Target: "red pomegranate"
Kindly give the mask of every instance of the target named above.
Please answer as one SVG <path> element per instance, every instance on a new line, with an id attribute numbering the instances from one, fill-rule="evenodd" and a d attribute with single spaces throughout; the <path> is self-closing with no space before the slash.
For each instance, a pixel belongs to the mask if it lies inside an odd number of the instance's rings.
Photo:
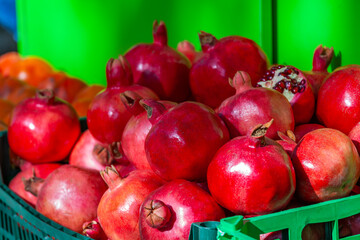
<path id="1" fill-rule="evenodd" d="M 8 139 L 10 148 L 15 154 L 32 163 L 46 163 L 59 161 L 65 158 L 70 152 L 80 134 L 80 125 L 78 117 L 71 105 L 55 97 L 52 91 L 43 90 L 38 92 L 36 97 L 25 100 L 14 108 L 8 131 Z"/>
<path id="2" fill-rule="evenodd" d="M 252 80 L 252 84 L 254 87 L 258 80 L 267 70 L 269 63 L 267 57 L 261 48 L 252 40 L 238 36 L 230 36 L 218 40 L 212 35 L 208 33 L 202 32 L 199 35 L 200 41 L 204 55 L 195 63 L 193 65 L 190 71 L 190 86 L 195 100 L 206 104 L 213 108 L 218 107 L 222 101 L 231 96 L 235 93 L 234 89 L 228 84 L 228 79 L 234 76 L 237 71 L 243 71 L 248 73 Z"/>
<path id="3" fill-rule="evenodd" d="M 360 81 L 358 80 L 360 77 L 360 65 L 349 65 L 338 68 L 328 76 L 320 88 L 318 95 L 316 115 L 319 121 L 329 128 L 333 128 L 341 131 L 347 135 L 356 123 L 360 122 Z"/>
<path id="4" fill-rule="evenodd" d="M 192 64 L 202 57 L 203 56 L 203 52 L 197 52 L 193 44 L 190 42 L 186 40 L 183 41 L 178 43 L 177 48 L 177 50 L 183 54 L 189 59 Z"/>
<path id="5" fill-rule="evenodd" d="M 146 111 L 142 111 L 140 114 L 134 115 L 130 118 L 124 129 L 122 137 L 122 146 L 125 154 L 131 163 L 138 169 L 147 169 L 152 170 L 148 162 L 145 150 L 145 140 L 152 126 L 151 122 L 149 121 L 148 116 Z M 153 105 L 159 105 L 160 110 L 163 106 L 165 107 L 164 112 L 177 104 L 169 101 L 163 101 L 147 100 L 147 103 L 152 109 L 157 108 Z"/>
<path id="6" fill-rule="evenodd" d="M 290 104 L 284 96 L 275 90 L 264 88 L 253 88 L 251 85 L 251 80 L 249 75 L 244 72 L 237 72 L 232 80 L 230 80 L 230 84 L 236 89 L 236 95 L 230 97 L 223 101 L 217 110 L 216 110 L 225 122 L 230 131 L 231 138 L 238 136 L 247 135 L 249 131 L 252 127 L 270 120 L 274 118 L 274 122 L 271 128 L 267 132 L 267 137 L 277 139 L 277 130 L 284 133 L 288 130 L 294 130 L 294 121 L 293 112 Z"/>
<path id="7" fill-rule="evenodd" d="M 185 56 L 168 46 L 167 31 L 164 22 L 155 20 L 153 24 L 153 35 L 154 43 L 150 44 L 139 44 L 131 48 L 125 55 L 131 66 L 134 76 L 134 82 L 152 89 L 162 100 L 168 100 L 178 102 L 186 100 L 190 93 L 189 82 L 189 73 L 191 65 L 190 61 Z"/>
<path id="8" fill-rule="evenodd" d="M 310 132 L 317 129 L 324 128 L 326 128 L 322 125 L 313 123 L 308 123 L 310 124 L 303 124 L 296 126 L 294 130 L 295 138 L 297 142 L 301 140 L 303 136 L 309 132 Z"/>
<path id="9" fill-rule="evenodd" d="M 256 126 L 248 136 L 243 136 L 232 139 L 217 151 L 208 168 L 207 176 L 208 186 L 211 194 L 218 203 L 235 214 L 250 215 L 264 214 L 276 211 L 285 207 L 290 201 L 295 191 L 295 173 L 289 156 L 279 144 L 265 136 L 267 130 L 272 123 L 272 120 L 266 124 Z"/>
<path id="10" fill-rule="evenodd" d="M 127 60 L 122 55 L 117 59 L 110 59 L 107 64 L 106 70 L 107 78 L 107 89 L 95 96 L 89 108 L 87 115 L 87 121 L 88 127 L 92 135 L 98 140 L 103 143 L 110 144 L 121 141 L 122 132 L 127 122 L 132 115 L 127 109 L 122 100 L 120 94 L 126 91 L 132 91 L 144 98 L 159 99 L 154 92 L 147 88 L 139 85 L 134 85 L 132 75 L 131 68 Z"/>
<path id="11" fill-rule="evenodd" d="M 95 240 L 108 240 L 108 238 L 102 228 L 97 217 L 94 220 L 86 222 L 83 225 L 83 229 L 82 234 L 86 236 Z"/>
<path id="12" fill-rule="evenodd" d="M 297 186 L 296 194 L 302 201 L 315 203 L 348 196 L 359 178 L 360 174 L 360 162 L 358 153 L 354 145 L 349 137 L 337 130 L 327 128 L 323 128 L 312 131 L 306 134 L 293 151 L 292 160 L 296 172 Z"/>
<path id="13" fill-rule="evenodd" d="M 76 232 L 81 233 L 83 229 L 82 227 L 83 223 L 95 219 L 98 205 L 102 196 L 107 188 L 98 171 L 73 166 L 66 164 L 52 172 L 45 181 L 38 195 L 38 199 L 36 205 L 36 210 L 42 214 L 65 227 L 66 227 Z"/>
<path id="14" fill-rule="evenodd" d="M 258 80 L 260 81 L 256 83 L 258 87 L 264 87 L 268 88 L 273 89 L 281 93 L 287 98 L 291 105 L 293 110 L 294 118 L 296 124 L 307 123 L 310 121 L 314 113 L 315 105 L 315 99 L 314 94 L 306 78 L 302 72 L 298 69 L 292 66 L 277 65 L 268 70 L 263 77 Z"/>
<path id="15" fill-rule="evenodd" d="M 355 215 L 342 219 L 339 220 L 339 237 L 343 238 L 344 237 L 360 234 L 360 214 L 355 214 Z"/>
<path id="16" fill-rule="evenodd" d="M 44 181 L 50 173 L 61 166 L 61 164 L 52 163 L 48 164 L 40 164 L 32 165 L 21 171 L 11 180 L 8 187 L 24 200 L 30 204 L 31 206 L 35 207 L 37 199 L 38 192 L 39 192 L 42 186 Z"/>
<path id="17" fill-rule="evenodd" d="M 164 181 L 154 173 L 148 170 L 136 170 L 130 173 L 128 177 L 122 179 L 117 172 L 115 168 L 108 167 L 100 173 L 107 184 L 108 184 L 109 188 L 102 197 L 97 210 L 99 222 L 105 233 L 111 240 L 128 239 L 140 239 L 139 228 L 139 215 L 140 207 L 147 195 L 164 184 Z"/>
<path id="18" fill-rule="evenodd" d="M 89 130 L 86 130 L 81 136 L 75 145 L 70 155 L 69 160 L 69 164 L 72 165 L 84 168 L 92 169 L 98 171 L 104 170 L 106 166 L 114 165 L 121 177 L 126 177 L 130 171 L 135 170 L 135 167 L 129 162 L 127 158 L 124 154 L 120 143 L 114 146 L 111 146 L 103 144 L 94 138 L 91 134 Z"/>
<path id="19" fill-rule="evenodd" d="M 314 93 L 315 99 L 317 99 L 318 91 L 324 80 L 329 74 L 327 70 L 328 66 L 329 66 L 334 55 L 334 52 L 333 47 L 329 48 L 325 46 L 319 45 L 315 50 L 313 58 L 313 66 L 312 71 L 305 71 L 303 72 L 306 77 L 306 78 L 311 85 Z"/>
<path id="20" fill-rule="evenodd" d="M 348 135 L 353 142 L 359 154 L 360 152 L 360 122 L 356 124 L 351 130 Z"/>
<path id="21" fill-rule="evenodd" d="M 150 121 L 153 125 L 146 138 L 145 143 L 145 149 L 148 161 L 153 171 L 166 180 L 178 179 L 179 178 L 194 181 L 204 181 L 206 178 L 206 169 L 217 149 L 229 140 L 229 134 L 225 125 L 222 121 L 211 108 L 203 104 L 194 102 L 184 102 L 175 106 L 168 111 L 164 113 L 165 107 L 153 106 L 148 105 L 146 101 L 142 100 L 140 102 L 151 116 Z"/>
<path id="22" fill-rule="evenodd" d="M 302 232 L 301 233 L 301 239 L 304 240 L 322 240 L 326 239 L 325 230 L 325 224 L 323 223 L 316 223 L 312 224 L 309 224 L 304 227 Z M 281 240 L 283 239 L 281 231 L 275 231 L 277 232 L 272 232 L 260 235 L 260 240 Z"/>
<path id="23" fill-rule="evenodd" d="M 141 239 L 146 240 L 155 240 L 160 239 L 175 240 L 184 240 L 189 238 L 190 227 L 193 222 L 217 221 L 226 216 L 224 212 L 211 196 L 211 195 L 194 183 L 181 179 L 177 179 L 166 184 L 154 191 L 145 199 L 141 207 L 140 214 L 140 229 Z"/>

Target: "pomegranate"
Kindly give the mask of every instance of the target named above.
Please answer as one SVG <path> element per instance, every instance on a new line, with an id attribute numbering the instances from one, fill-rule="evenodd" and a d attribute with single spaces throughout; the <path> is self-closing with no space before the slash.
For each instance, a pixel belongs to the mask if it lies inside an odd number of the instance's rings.
<path id="1" fill-rule="evenodd" d="M 229 86 L 228 81 L 229 78 L 233 77 L 236 71 L 243 71 L 248 72 L 252 80 L 253 87 L 258 80 L 267 70 L 269 63 L 267 57 L 261 48 L 252 40 L 238 36 L 230 36 L 218 40 L 212 35 L 208 33 L 202 32 L 199 35 L 201 45 L 204 55 L 195 63 L 193 65 L 190 71 L 190 86 L 195 100 L 206 104 L 213 108 L 218 107 L 222 101 L 231 96 L 235 93 L 234 89 Z"/>
<path id="2" fill-rule="evenodd" d="M 194 45 L 190 42 L 186 40 L 183 41 L 178 43 L 177 48 L 177 50 L 186 56 L 190 61 L 192 63 L 196 62 L 197 60 L 203 56 L 203 53 L 201 52 L 197 52 L 195 49 Z"/>
<path id="3" fill-rule="evenodd" d="M 302 201 L 315 203 L 348 196 L 356 183 L 360 175 L 360 162 L 357 150 L 349 137 L 337 130 L 327 128 L 323 128 L 312 131 L 306 134 L 298 144 L 294 150 L 292 156 L 292 161 L 296 172 L 297 184 L 297 195 Z"/>
<path id="4" fill-rule="evenodd" d="M 152 125 L 148 118 L 146 111 L 143 111 L 139 114 L 133 115 L 130 119 L 126 125 L 123 132 L 122 139 L 122 144 L 125 155 L 126 155 L 131 163 L 138 169 L 147 169 L 152 170 L 148 162 L 145 150 L 145 140 L 152 126 Z M 165 107 L 164 111 L 176 105 L 176 103 L 168 101 L 163 101 L 147 100 L 147 104 L 153 109 L 154 109 L 156 105 L 160 105 L 159 108 Z"/>
<path id="5" fill-rule="evenodd" d="M 9 184 L 9 188 L 13 191 L 19 196 L 32 206 L 35 207 L 38 193 L 41 188 L 44 181 L 50 173 L 61 166 L 60 164 L 51 163 L 49 164 L 40 164 L 32 165 L 28 167 L 24 170 L 19 172 L 14 178 L 12 178 Z"/>
<path id="6" fill-rule="evenodd" d="M 287 98 L 291 105 L 293 110 L 294 118 L 296 124 L 307 123 L 310 121 L 314 113 L 315 105 L 315 99 L 314 94 L 306 78 L 302 72 L 298 69 L 292 66 L 287 66 L 279 65 L 273 67 L 265 73 L 265 74 L 257 83 L 257 87 L 264 87 L 268 88 L 273 89 L 281 93 Z"/>
<path id="7" fill-rule="evenodd" d="M 153 125 L 146 138 L 145 143 L 145 149 L 148 161 L 153 171 L 166 180 L 170 180 L 179 178 L 194 181 L 204 181 L 206 178 L 206 169 L 217 149 L 229 140 L 229 134 L 225 125 L 222 121 L 211 108 L 203 104 L 194 102 L 184 102 L 173 107 L 167 113 L 165 107 L 153 106 L 149 106 L 145 100 L 139 101 L 147 111 L 150 117 L 150 121 Z"/>
<path id="8" fill-rule="evenodd" d="M 243 136 L 235 138 L 231 140 L 219 149 L 209 165 L 207 175 L 208 185 L 210 192 L 214 198 L 220 205 L 237 214 L 250 215 L 265 214 L 279 210 L 287 206 L 291 199 L 295 191 L 295 173 L 289 156 L 279 144 L 265 136 L 267 131 L 273 120 L 265 124 L 256 126 L 248 136 Z"/>
<path id="9" fill-rule="evenodd" d="M 90 221 L 96 218 L 97 207 L 103 194 L 108 188 L 97 171 L 78 167 L 66 164 L 52 172 L 45 181 L 38 195 L 36 206 L 36 210 L 52 220 L 76 232 L 81 233 L 83 229 L 82 226 L 84 222 Z"/>
<path id="10" fill-rule="evenodd" d="M 359 154 L 360 152 L 360 122 L 356 124 L 351 130 L 348 135 L 354 144 Z"/>
<path id="11" fill-rule="evenodd" d="M 297 142 L 301 140 L 303 136 L 309 132 L 310 132 L 317 129 L 324 128 L 325 128 L 324 126 L 319 124 L 310 123 L 308 124 L 304 124 L 296 126 L 294 130 L 295 138 Z"/>
<path id="12" fill-rule="evenodd" d="M 127 158 L 123 153 L 122 149 L 121 144 L 111 147 L 107 145 L 103 144 L 94 138 L 91 134 L 89 130 L 85 130 L 75 145 L 70 155 L 69 160 L 69 164 L 80 167 L 91 169 L 93 169 L 97 171 L 104 170 L 106 166 L 114 165 L 118 171 L 121 177 L 126 177 L 130 171 L 135 170 L 135 167 L 129 162 Z M 115 152 L 118 154 L 111 154 Z"/>
<path id="13" fill-rule="evenodd" d="M 98 218 L 95 218 L 94 220 L 87 222 L 86 221 L 83 225 L 83 232 L 82 230 L 83 235 L 84 235 L 95 240 L 108 240 L 108 239 L 101 226 L 98 220 Z"/>
<path id="14" fill-rule="evenodd" d="M 353 127 L 360 121 L 360 81 L 357 80 L 360 78 L 360 65 L 349 65 L 338 68 L 328 76 L 320 88 L 318 95 L 316 115 L 319 121 L 329 128 L 333 128 L 341 131 L 347 135 Z"/>
<path id="15" fill-rule="evenodd" d="M 284 96 L 275 90 L 264 88 L 253 88 L 251 85 L 251 80 L 249 75 L 244 72 L 237 72 L 232 80 L 230 78 L 230 83 L 236 90 L 236 95 L 230 97 L 223 101 L 217 110 L 216 110 L 220 116 L 224 120 L 228 127 L 232 138 L 241 135 L 246 135 L 252 127 L 267 121 L 274 119 L 274 123 L 271 129 L 268 130 L 266 136 L 270 138 L 277 138 L 277 130 L 284 133 L 288 130 L 294 130 L 294 121 L 293 112 L 290 104 Z"/>
<path id="16" fill-rule="evenodd" d="M 87 121 L 88 127 L 92 135 L 98 140 L 103 143 L 110 144 L 120 141 L 124 127 L 132 115 L 126 108 L 121 99 L 121 93 L 129 90 L 134 92 L 144 98 L 158 99 L 155 93 L 145 87 L 137 85 L 133 85 L 133 81 L 131 68 L 127 60 L 122 55 L 117 59 L 110 59 L 107 64 L 106 68 L 107 80 L 107 86 L 106 90 L 96 95 L 89 107 L 87 115 Z"/>
<path id="17" fill-rule="evenodd" d="M 14 108 L 8 131 L 8 139 L 11 150 L 20 157 L 32 163 L 46 163 L 58 161 L 64 159 L 70 152 L 80 134 L 80 123 L 77 114 L 70 104 L 55 97 L 52 91 L 43 90 L 37 92 L 37 97 L 25 100 Z"/>
<path id="18" fill-rule="evenodd" d="M 134 82 L 152 89 L 162 100 L 168 100 L 178 102 L 186 100 L 190 93 L 189 80 L 189 73 L 191 65 L 190 61 L 185 56 L 168 46 L 167 31 L 164 22 L 155 20 L 153 24 L 153 34 L 154 44 L 139 44 L 131 48 L 125 55 L 131 66 L 134 76 Z"/>
<path id="19" fill-rule="evenodd" d="M 333 47 L 329 48 L 325 46 L 319 45 L 315 50 L 313 58 L 313 66 L 312 71 L 305 71 L 303 72 L 311 86 L 314 93 L 315 99 L 317 99 L 318 91 L 324 80 L 329 74 L 327 70 L 330 63 L 334 55 L 334 52 Z"/>
<path id="20" fill-rule="evenodd" d="M 97 210 L 99 221 L 106 235 L 112 240 L 125 239 L 140 239 L 139 228 L 139 213 L 140 207 L 146 196 L 159 187 L 164 184 L 164 181 L 154 173 L 148 170 L 136 170 L 130 173 L 128 177 L 122 179 L 117 172 L 115 168 L 111 167 L 106 167 L 105 170 L 101 171 L 101 175 L 109 187 L 102 197 Z"/>
<path id="21" fill-rule="evenodd" d="M 277 143 L 280 144 L 290 157 L 291 157 L 292 153 L 295 148 L 297 144 L 296 143 L 296 139 L 294 134 L 292 131 L 288 130 L 286 136 L 284 133 L 280 132 L 278 132 L 278 137 L 279 135 L 280 140 L 276 140 Z"/>
<path id="22" fill-rule="evenodd" d="M 339 235 L 341 238 L 353 235 L 357 235 L 360 234 L 360 214 L 358 214 L 342 219 L 339 220 Z"/>
<path id="23" fill-rule="evenodd" d="M 326 235 L 325 234 L 325 224 L 323 223 L 316 223 L 312 224 L 309 224 L 304 227 L 302 232 L 301 235 L 301 239 L 304 240 L 324 240 Z M 274 231 L 276 232 L 272 232 L 260 235 L 260 240 L 282 240 L 282 232 L 280 231 Z"/>
<path id="24" fill-rule="evenodd" d="M 141 239 L 146 240 L 155 240 L 160 239 L 175 240 L 188 239 L 191 225 L 194 222 L 213 221 L 217 221 L 226 216 L 224 212 L 211 196 L 211 195 L 194 183 L 181 179 L 177 179 L 166 184 L 154 191 L 146 197 L 141 207 L 140 214 L 140 229 Z"/>

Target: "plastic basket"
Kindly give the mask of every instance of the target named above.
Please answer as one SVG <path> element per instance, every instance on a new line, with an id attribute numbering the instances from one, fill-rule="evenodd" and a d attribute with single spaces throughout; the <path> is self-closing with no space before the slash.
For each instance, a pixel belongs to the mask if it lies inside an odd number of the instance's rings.
<path id="1" fill-rule="evenodd" d="M 304 227 L 309 224 L 318 223 L 325 223 L 325 234 L 326 240 L 330 239 L 335 240 L 339 240 L 339 227 L 338 220 L 349 217 L 354 215 L 360 213 L 360 195 L 356 195 L 340 199 L 333 200 L 308 206 L 291 209 L 266 215 L 245 219 L 241 216 L 236 216 L 222 219 L 218 227 L 217 239 L 221 240 L 238 239 L 250 240 L 259 239 L 260 234 L 282 230 L 282 239 L 296 240 L 301 239 L 301 234 Z M 341 238 L 342 239 L 353 240 L 360 239 L 360 235 L 356 235 L 352 236 Z"/>
<path id="2" fill-rule="evenodd" d="M 23 200 L 14 193 L 6 186 L 10 181 L 19 171 L 19 169 L 15 168 L 10 164 L 9 157 L 9 146 L 7 140 L 7 131 L 0 132 L 0 164 L 1 168 L 0 175 L 0 240 L 38 240 L 42 239 L 47 240 L 47 239 L 58 240 L 73 240 L 77 239 L 90 240 L 92 239 L 72 231 L 56 223 L 39 213 Z M 82 132 L 87 128 L 86 123 L 86 119 L 82 118 L 80 120 Z"/>

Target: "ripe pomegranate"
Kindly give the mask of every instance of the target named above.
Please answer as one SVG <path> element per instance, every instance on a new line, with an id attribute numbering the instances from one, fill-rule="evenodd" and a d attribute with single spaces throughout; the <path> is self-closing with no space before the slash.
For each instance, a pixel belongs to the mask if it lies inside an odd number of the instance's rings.
<path id="1" fill-rule="evenodd" d="M 170 239 L 183 240 L 188 239 L 191 225 L 194 222 L 213 221 L 217 221 L 226 216 L 224 212 L 211 196 L 211 195 L 194 183 L 181 179 L 177 179 L 166 184 L 154 191 L 146 197 L 141 207 L 140 214 L 140 228 L 141 239 L 146 240 L 152 240 L 163 239 L 172 240 Z"/>
<path id="2" fill-rule="evenodd" d="M 316 115 L 319 121 L 329 128 L 333 128 L 341 131 L 347 135 L 356 123 L 360 122 L 360 81 L 357 80 L 360 78 L 360 65 L 349 65 L 338 68 L 328 76 L 320 88 L 318 95 Z"/>
<path id="3" fill-rule="evenodd" d="M 146 138 L 145 143 L 145 149 L 148 161 L 153 171 L 166 180 L 178 179 L 179 178 L 191 181 L 204 181 L 206 178 L 206 169 L 217 149 L 229 140 L 229 134 L 225 125 L 222 121 L 211 108 L 203 104 L 194 102 L 184 102 L 175 106 L 168 111 L 164 113 L 165 107 L 151 106 L 147 104 L 146 100 L 141 100 L 140 102 L 148 112 L 148 116 L 151 116 L 149 120 L 153 125 Z"/>
<path id="4" fill-rule="evenodd" d="M 360 175 L 360 162 L 357 150 L 349 137 L 337 130 L 327 128 L 323 128 L 312 131 L 306 134 L 294 149 L 292 157 L 293 164 L 296 172 L 297 184 L 297 195 L 302 201 L 315 203 L 343 197 L 349 195 L 352 189 L 358 180 Z"/>
<path id="5" fill-rule="evenodd" d="M 324 80 L 329 74 L 327 70 L 328 66 L 329 66 L 334 55 L 334 52 L 333 47 L 329 48 L 321 45 L 319 45 L 315 50 L 313 58 L 313 66 L 312 71 L 305 71 L 303 72 L 306 78 L 312 87 L 312 89 L 314 93 L 315 99 L 317 99 L 318 91 Z"/>
<path id="6" fill-rule="evenodd" d="M 122 149 L 121 144 L 111 147 L 107 145 L 103 144 L 94 138 L 91 134 L 89 130 L 84 131 L 75 145 L 70 155 L 69 160 L 69 164 L 80 167 L 91 169 L 98 171 L 104 170 L 106 166 L 114 165 L 121 177 L 125 177 L 133 170 L 136 168 L 129 162 L 127 158 L 123 153 Z M 118 154 L 111 154 L 115 152 Z"/>
<path id="7" fill-rule="evenodd" d="M 168 100 L 178 102 L 186 100 L 190 93 L 189 80 L 189 73 L 191 65 L 190 61 L 185 56 L 168 46 L 167 31 L 164 22 L 155 20 L 153 24 L 153 34 L 154 44 L 139 44 L 131 48 L 125 55 L 131 66 L 134 76 L 134 82 L 152 89 L 162 100 Z"/>
<path id="8" fill-rule="evenodd" d="M 49 164 L 40 164 L 32 165 L 24 170 L 19 172 L 14 178 L 12 178 L 9 184 L 9 188 L 13 191 L 20 197 L 32 206 L 35 207 L 37 199 L 37 195 L 41 188 L 45 179 L 46 179 L 48 175 L 61 166 L 61 164 L 51 163 Z"/>
<path id="9" fill-rule="evenodd" d="M 106 68 L 107 80 L 107 89 L 95 96 L 89 108 L 87 115 L 87 122 L 89 130 L 96 139 L 103 143 L 110 144 L 120 141 L 124 127 L 132 115 L 131 114 L 123 103 L 120 94 L 126 91 L 132 91 L 144 98 L 158 99 L 155 93 L 149 89 L 145 87 L 137 85 L 133 85 L 133 81 L 131 68 L 127 60 L 122 55 L 117 59 L 110 59 L 107 64 Z"/>
<path id="10" fill-rule="evenodd" d="M 326 235 L 325 234 L 325 224 L 323 223 L 316 223 L 312 224 L 309 224 L 304 227 L 302 232 L 301 235 L 301 239 L 304 240 L 324 240 Z M 272 232 L 260 235 L 260 240 L 282 240 L 282 232 L 280 231 L 274 231 L 276 232 Z"/>
<path id="11" fill-rule="evenodd" d="M 280 132 L 278 132 L 278 137 L 279 135 L 280 140 L 276 140 L 277 143 L 280 144 L 290 157 L 291 157 L 292 153 L 295 148 L 297 144 L 296 143 L 296 139 L 294 133 L 290 130 L 288 130 L 286 136 L 284 133 Z"/>
<path id="12" fill-rule="evenodd" d="M 78 167 L 66 164 L 57 169 L 47 177 L 38 195 L 36 206 L 36 210 L 47 217 L 60 224 L 76 232 L 81 233 L 83 229 L 82 227 L 83 223 L 95 219 L 96 215 L 97 207 L 103 194 L 108 188 L 97 171 Z"/>
<path id="13" fill-rule="evenodd" d="M 141 113 L 132 116 L 129 120 L 124 129 L 122 137 L 122 144 L 124 152 L 127 157 L 132 164 L 138 169 L 147 169 L 152 170 L 148 162 L 145 150 L 145 140 L 152 126 L 151 122 L 149 121 L 148 116 L 146 111 L 142 111 Z M 165 111 L 176 105 L 176 103 L 168 101 L 163 101 L 147 100 L 147 103 L 152 109 L 157 108 L 153 105 L 160 105 L 158 108 Z"/>
<path id="14" fill-rule="evenodd" d="M 360 122 L 356 124 L 351 130 L 348 135 L 354 144 L 359 154 L 360 152 Z"/>
<path id="15" fill-rule="evenodd" d="M 254 87 L 258 80 L 267 70 L 269 63 L 267 57 L 261 48 L 252 40 L 238 36 L 230 36 L 218 40 L 212 35 L 208 33 L 202 32 L 199 35 L 201 45 L 204 55 L 195 63 L 193 65 L 190 71 L 190 86 L 195 100 L 206 104 L 213 108 L 218 107 L 222 101 L 231 96 L 235 93 L 234 89 L 229 86 L 228 79 L 234 76 L 237 71 L 243 71 L 248 72 L 252 80 L 252 84 Z"/>
<path id="16" fill-rule="evenodd" d="M 194 45 L 190 42 L 186 40 L 183 41 L 178 43 L 177 48 L 177 50 L 183 54 L 189 59 L 192 64 L 202 57 L 203 56 L 203 52 L 197 52 L 195 49 Z"/>
<path id="17" fill-rule="evenodd" d="M 232 80 L 231 78 L 230 83 L 236 90 L 236 95 L 230 97 L 223 101 L 217 110 L 218 113 L 226 123 L 232 138 L 239 136 L 248 134 L 248 132 L 252 127 L 262 123 L 274 119 L 274 123 L 271 129 L 268 130 L 266 136 L 270 138 L 277 138 L 277 130 L 284 133 L 288 130 L 294 130 L 294 121 L 293 112 L 290 104 L 284 96 L 275 90 L 264 88 L 252 88 L 250 76 L 244 72 L 237 72 Z"/>
<path id="18" fill-rule="evenodd" d="M 216 201 L 222 206 L 234 213 L 245 215 L 264 214 L 276 211 L 285 207 L 290 201 L 295 191 L 295 173 L 289 156 L 279 144 L 265 136 L 267 131 L 273 120 L 265 124 L 256 126 L 248 136 L 243 136 L 235 138 L 231 140 L 219 149 L 209 165 L 207 175 L 208 185 L 210 192 Z"/>
<path id="19" fill-rule="evenodd" d="M 98 220 L 98 218 L 95 218 L 94 220 L 87 222 L 86 221 L 83 225 L 83 229 L 82 234 L 86 236 L 95 240 L 108 240 L 108 239 L 101 226 Z"/>
<path id="20" fill-rule="evenodd" d="M 308 124 L 304 124 L 296 126 L 294 130 L 295 138 L 297 142 L 301 140 L 303 136 L 309 132 L 310 132 L 317 129 L 324 128 L 325 128 L 324 126 L 319 124 L 310 123 Z"/>
<path id="21" fill-rule="evenodd" d="M 98 218 L 102 228 L 108 237 L 113 240 L 126 239 L 140 239 L 139 228 L 139 215 L 140 207 L 146 196 L 156 189 L 163 185 L 164 181 L 154 173 L 148 170 L 136 170 L 130 173 L 128 177 L 122 179 L 117 172 L 115 168 L 111 167 L 107 167 L 105 170 L 100 172 L 102 177 L 108 185 L 109 189 L 104 194 L 98 206 Z"/>
<path id="22" fill-rule="evenodd" d="M 14 153 L 24 159 L 32 163 L 46 163 L 58 161 L 64 159 L 70 152 L 80 134 L 80 125 L 78 117 L 71 105 L 55 97 L 52 91 L 43 90 L 37 92 L 37 97 L 25 100 L 14 108 L 11 120 L 9 125 L 8 136 L 9 146 Z"/>
<path id="23" fill-rule="evenodd" d="M 265 74 L 257 83 L 257 87 L 264 87 L 268 88 L 273 89 L 281 93 L 287 98 L 291 105 L 293 110 L 294 118 L 296 124 L 307 123 L 310 121 L 314 113 L 315 105 L 315 99 L 314 94 L 306 78 L 302 72 L 298 69 L 292 66 L 287 66 L 279 65 L 273 67 L 265 73 Z"/>

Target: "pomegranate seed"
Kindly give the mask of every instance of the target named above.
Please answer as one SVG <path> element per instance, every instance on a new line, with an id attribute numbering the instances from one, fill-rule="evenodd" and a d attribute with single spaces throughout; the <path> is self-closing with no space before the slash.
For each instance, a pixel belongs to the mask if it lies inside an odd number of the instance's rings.
<path id="1" fill-rule="evenodd" d="M 270 72 L 268 70 L 265 74 L 266 76 L 270 75 Z"/>
<path id="2" fill-rule="evenodd" d="M 299 86 L 299 88 L 298 92 L 300 93 L 304 92 L 305 88 L 305 86 L 303 85 L 301 86 Z"/>
<path id="3" fill-rule="evenodd" d="M 295 69 L 293 69 L 294 73 L 298 75 L 299 73 L 299 71 Z"/>
<path id="4" fill-rule="evenodd" d="M 292 88 L 291 83 L 290 81 L 286 81 L 285 84 L 285 88 L 289 90 L 291 90 L 291 86 Z"/>
<path id="5" fill-rule="evenodd" d="M 285 82 L 286 81 L 282 80 L 278 82 L 278 85 L 283 88 L 285 88 Z"/>
<path id="6" fill-rule="evenodd" d="M 279 86 L 275 86 L 273 89 L 281 93 L 283 93 L 284 89 Z"/>
<path id="7" fill-rule="evenodd" d="M 291 92 L 295 94 L 296 93 L 300 90 L 299 89 L 297 86 L 294 86 L 291 90 Z"/>
<path id="8" fill-rule="evenodd" d="M 293 84 L 297 84 L 297 83 L 296 79 L 291 79 L 291 81 Z"/>
<path id="9" fill-rule="evenodd" d="M 272 80 L 273 79 L 273 75 L 271 75 L 267 77 L 267 80 Z"/>
<path id="10" fill-rule="evenodd" d="M 262 77 L 258 80 L 261 81 L 265 81 L 267 80 L 263 77 Z"/>
<path id="11" fill-rule="evenodd" d="M 283 72 L 287 75 L 290 75 L 292 72 L 293 71 L 289 68 L 288 68 Z"/>
<path id="12" fill-rule="evenodd" d="M 256 84 L 256 87 L 263 87 L 259 84 Z"/>
<path id="13" fill-rule="evenodd" d="M 300 83 L 300 85 L 305 85 L 306 81 L 305 79 L 302 79 Z"/>
<path id="14" fill-rule="evenodd" d="M 280 69 L 284 67 L 285 66 L 281 65 L 279 65 L 275 68 Z"/>

